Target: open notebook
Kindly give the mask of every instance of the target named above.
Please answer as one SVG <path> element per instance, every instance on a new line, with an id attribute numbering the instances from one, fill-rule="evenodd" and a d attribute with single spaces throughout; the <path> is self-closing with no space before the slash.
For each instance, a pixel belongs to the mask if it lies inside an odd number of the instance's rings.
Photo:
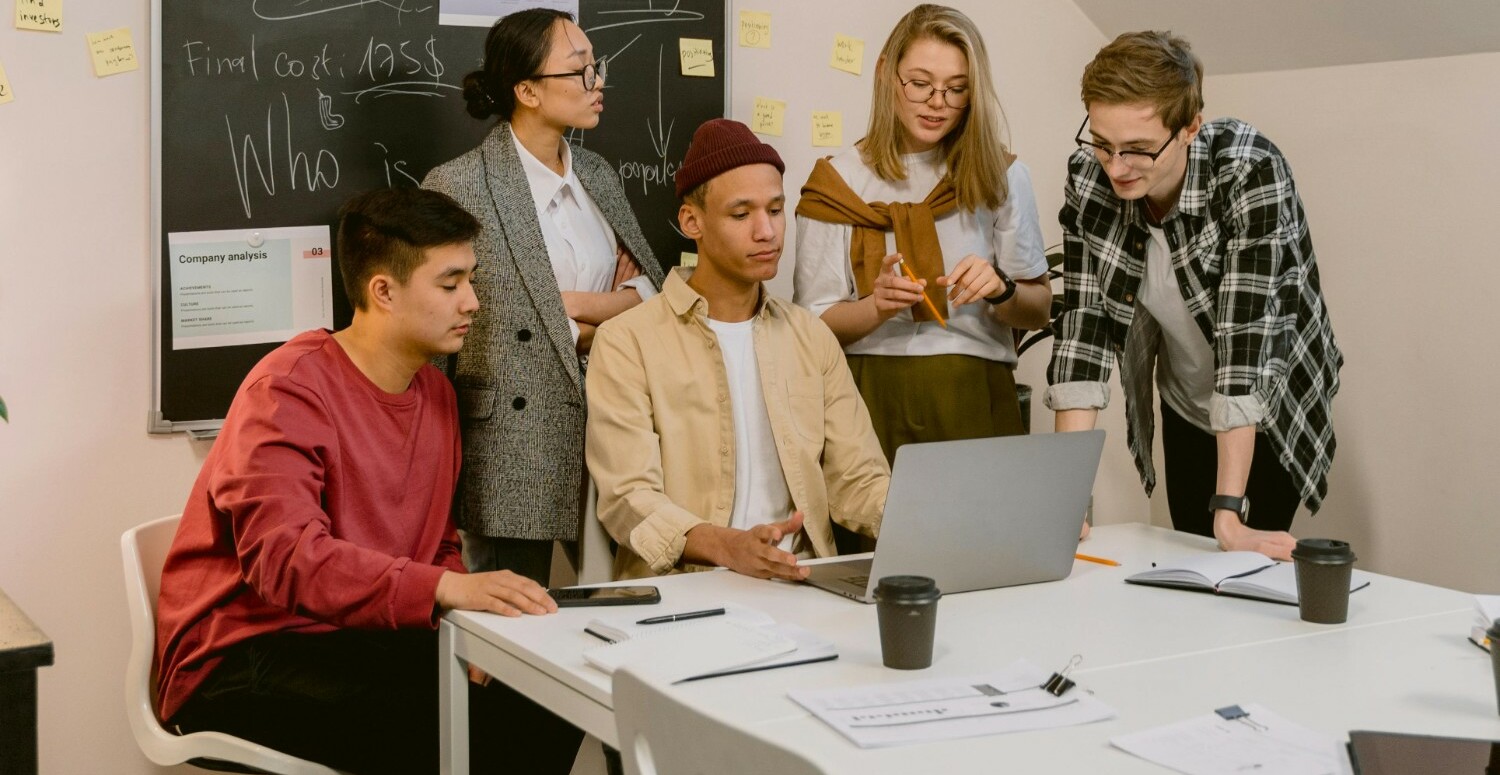
<path id="1" fill-rule="evenodd" d="M 1127 577 L 1127 583 L 1188 589 L 1293 605 L 1298 603 L 1295 567 L 1293 563 L 1278 562 L 1258 552 L 1240 551 L 1191 555 L 1156 564 L 1152 569 Z M 1356 591 L 1370 584 L 1370 575 L 1358 570 L 1352 570 L 1350 592 Z"/>
<path id="2" fill-rule="evenodd" d="M 838 655 L 835 645 L 805 629 L 789 623 L 777 623 L 769 614 L 747 606 L 724 603 L 725 615 L 658 624 L 641 625 L 639 614 L 624 614 L 595 618 L 587 624 L 584 631 L 607 643 L 584 652 L 585 661 L 608 674 L 624 666 L 674 682 L 685 681 L 835 659 Z"/>

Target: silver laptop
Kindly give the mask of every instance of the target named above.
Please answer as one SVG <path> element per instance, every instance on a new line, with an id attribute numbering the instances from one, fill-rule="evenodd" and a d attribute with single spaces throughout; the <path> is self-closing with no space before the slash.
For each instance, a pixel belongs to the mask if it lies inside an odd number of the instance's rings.
<path id="1" fill-rule="evenodd" d="M 1069 576 L 1103 447 L 1105 431 L 1097 430 L 902 445 L 898 450 L 874 558 L 811 565 L 806 583 L 870 604 L 878 579 L 888 575 L 911 574 L 932 577 L 944 594 L 1057 580 Z"/>

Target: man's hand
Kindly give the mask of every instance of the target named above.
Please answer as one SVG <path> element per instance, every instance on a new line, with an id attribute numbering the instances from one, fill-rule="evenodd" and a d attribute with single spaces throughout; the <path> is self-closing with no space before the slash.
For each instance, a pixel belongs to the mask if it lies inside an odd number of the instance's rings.
<path id="1" fill-rule="evenodd" d="M 619 289 L 624 283 L 641 275 L 642 271 L 640 266 L 631 253 L 621 244 L 617 251 L 617 263 L 612 285 L 610 286 L 612 290 Z"/>
<path id="2" fill-rule="evenodd" d="M 435 595 L 437 604 L 445 610 L 468 610 L 489 612 L 514 617 L 526 614 L 540 615 L 555 612 L 557 607 L 544 588 L 528 578 L 504 570 L 492 572 L 466 574 L 447 571 L 440 578 Z"/>
<path id="3" fill-rule="evenodd" d="M 1088 538 L 1091 531 L 1091 526 L 1086 520 L 1082 525 L 1079 538 L 1080 542 Z"/>
<path id="4" fill-rule="evenodd" d="M 1222 511 L 1215 515 L 1214 532 L 1220 549 L 1224 551 L 1255 551 L 1277 560 L 1289 561 L 1291 552 L 1296 547 L 1296 540 L 1290 533 L 1281 531 L 1262 531 L 1241 524 L 1233 512 Z"/>
<path id="5" fill-rule="evenodd" d="M 882 259 L 882 269 L 875 281 L 872 294 L 876 310 L 882 320 L 888 319 L 920 302 L 923 296 L 925 281 L 912 281 L 896 268 L 896 264 L 902 260 L 901 254 L 891 254 Z"/>
<path id="6" fill-rule="evenodd" d="M 704 562 L 728 568 L 742 574 L 759 578 L 776 578 L 793 581 L 803 580 L 809 572 L 807 568 L 798 566 L 796 556 L 777 547 L 782 539 L 801 530 L 804 518 L 801 512 L 795 512 L 789 519 L 779 522 L 759 525 L 749 530 L 741 530 L 707 524 L 698 525 L 687 532 L 687 544 L 682 557 L 691 562 Z"/>
<path id="7" fill-rule="evenodd" d="M 982 300 L 999 293 L 1004 284 L 993 265 L 972 254 L 959 261 L 951 274 L 937 278 L 937 283 L 948 289 L 949 303 L 954 307 Z"/>

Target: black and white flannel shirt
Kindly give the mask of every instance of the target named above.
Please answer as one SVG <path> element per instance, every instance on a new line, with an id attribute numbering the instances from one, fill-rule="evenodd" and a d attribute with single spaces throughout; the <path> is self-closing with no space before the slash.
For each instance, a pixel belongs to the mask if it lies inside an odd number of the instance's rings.
<path id="1" fill-rule="evenodd" d="M 1253 424 L 1266 434 L 1309 508 L 1316 513 L 1327 490 L 1326 478 L 1336 447 L 1330 408 L 1343 358 L 1334 338 L 1324 301 L 1305 215 L 1286 160 L 1272 143 L 1251 126 L 1234 118 L 1206 122 L 1190 146 L 1185 181 L 1178 203 L 1162 224 L 1185 305 L 1215 352 L 1215 380 L 1209 419 L 1215 432 Z M 1120 200 L 1092 150 L 1083 147 L 1071 157 L 1060 221 L 1064 232 L 1064 306 L 1058 319 L 1046 403 L 1053 410 L 1104 408 L 1108 403 L 1110 369 L 1118 359 L 1129 427 L 1128 442 L 1147 493 L 1153 489 L 1154 365 L 1161 338 L 1159 325 L 1136 302 L 1150 240 L 1143 202 Z"/>

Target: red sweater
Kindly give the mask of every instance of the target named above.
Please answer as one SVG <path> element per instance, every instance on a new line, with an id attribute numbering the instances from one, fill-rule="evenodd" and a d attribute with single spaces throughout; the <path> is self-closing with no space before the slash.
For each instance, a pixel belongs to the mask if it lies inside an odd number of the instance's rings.
<path id="1" fill-rule="evenodd" d="M 362 374 L 327 331 L 305 332 L 266 356 L 245 379 L 195 483 L 163 569 L 157 615 L 158 711 L 168 721 L 217 664 L 224 649 L 254 636 L 283 631 L 315 633 L 344 628 L 387 629 L 436 626 L 435 590 L 444 570 L 463 571 L 458 537 L 449 515 L 461 456 L 455 397 L 450 383 L 433 367 L 425 364 L 402 395 L 386 394 Z"/>

